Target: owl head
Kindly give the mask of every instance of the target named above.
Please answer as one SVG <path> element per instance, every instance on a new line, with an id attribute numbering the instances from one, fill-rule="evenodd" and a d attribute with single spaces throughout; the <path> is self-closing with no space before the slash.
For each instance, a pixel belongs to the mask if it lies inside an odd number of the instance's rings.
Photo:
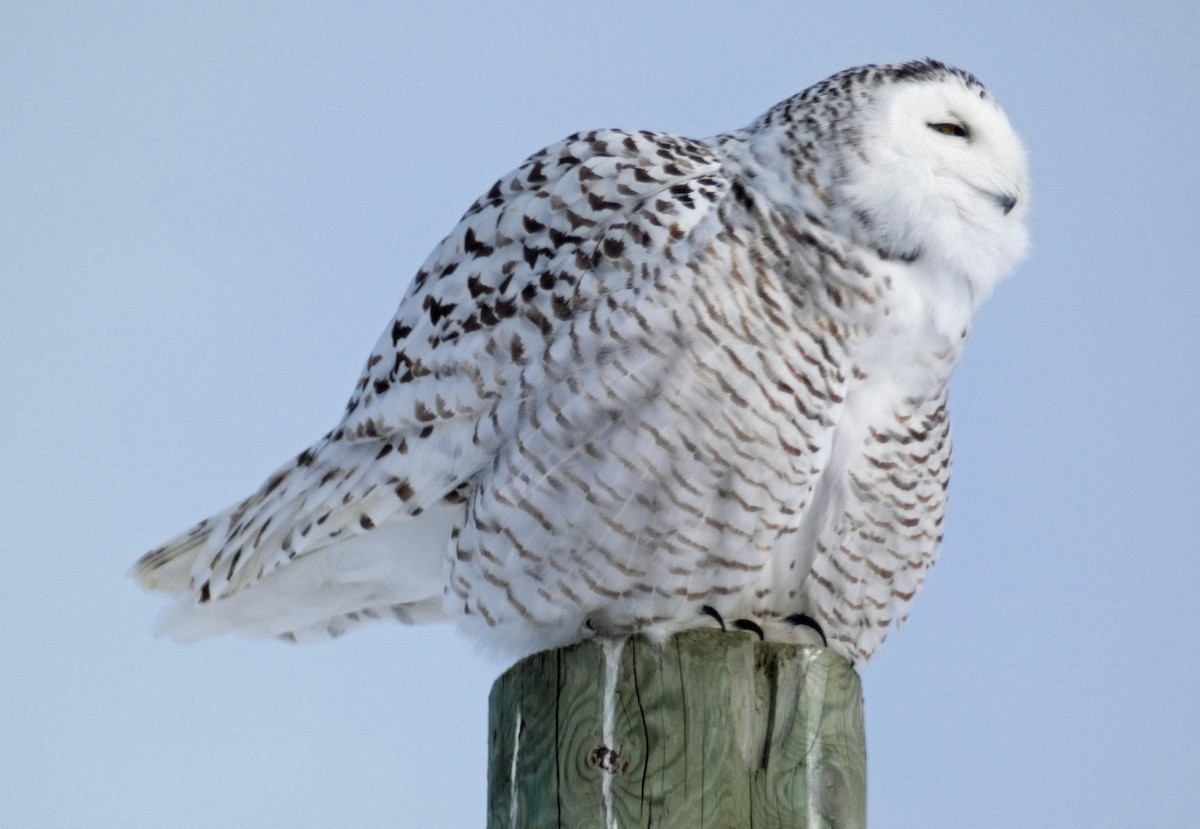
<path id="1" fill-rule="evenodd" d="M 783 154 L 791 164 L 762 166 L 791 171 L 786 183 L 797 203 L 825 215 L 833 229 L 885 259 L 919 262 L 922 271 L 961 283 L 978 305 L 990 292 L 995 283 L 1021 260 L 1029 247 L 1025 222 L 1029 201 L 1027 162 L 1023 146 L 994 98 L 972 74 L 933 60 L 887 65 L 866 65 L 841 72 L 772 108 L 744 133 L 760 158 Z"/>
<path id="2" fill-rule="evenodd" d="M 852 83 L 857 86 L 853 109 L 840 131 L 842 160 L 835 188 L 852 232 L 887 256 L 922 261 L 927 269 L 966 279 L 981 302 L 998 279 L 1012 269 L 1029 248 L 1025 221 L 1029 200 L 1028 169 L 1024 148 L 997 102 L 972 75 L 932 60 L 859 70 Z"/>

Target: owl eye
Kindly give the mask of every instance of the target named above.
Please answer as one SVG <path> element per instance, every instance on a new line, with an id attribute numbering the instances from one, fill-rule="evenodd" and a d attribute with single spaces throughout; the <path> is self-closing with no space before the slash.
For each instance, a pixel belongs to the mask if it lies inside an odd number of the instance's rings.
<path id="1" fill-rule="evenodd" d="M 957 123 L 949 122 L 943 122 L 941 123 L 932 123 L 926 124 L 929 128 L 944 135 L 966 139 L 969 138 L 969 131 L 965 126 Z"/>

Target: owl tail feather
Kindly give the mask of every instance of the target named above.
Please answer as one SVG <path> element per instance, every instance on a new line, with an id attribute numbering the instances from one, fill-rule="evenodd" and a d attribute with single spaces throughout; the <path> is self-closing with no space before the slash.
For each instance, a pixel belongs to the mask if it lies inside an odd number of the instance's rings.
<path id="1" fill-rule="evenodd" d="M 461 519 L 462 505 L 440 503 L 413 517 L 406 517 L 310 551 L 237 590 L 224 595 L 210 596 L 197 591 L 196 573 L 207 567 L 214 527 L 224 526 L 226 513 L 210 518 L 163 546 L 144 555 L 130 573 L 144 588 L 173 594 L 176 601 L 159 622 L 158 632 L 184 642 L 230 633 L 251 637 L 278 637 L 291 641 L 316 641 L 340 635 L 351 628 L 370 620 L 389 619 L 407 624 L 420 624 L 447 620 L 441 605 L 448 561 L 445 553 L 452 527 Z"/>
<path id="2" fill-rule="evenodd" d="M 154 591 L 176 593 L 189 589 L 195 560 L 206 548 L 212 529 L 212 519 L 206 519 L 183 534 L 142 556 L 130 570 L 130 574 L 143 588 Z"/>

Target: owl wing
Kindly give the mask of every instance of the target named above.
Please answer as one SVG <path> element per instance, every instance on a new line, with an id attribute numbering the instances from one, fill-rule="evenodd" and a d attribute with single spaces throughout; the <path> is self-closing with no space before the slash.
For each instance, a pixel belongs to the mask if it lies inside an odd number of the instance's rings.
<path id="1" fill-rule="evenodd" d="M 607 130 L 576 134 L 539 152 L 492 186 L 426 260 L 369 358 L 340 425 L 273 474 L 256 493 L 141 558 L 133 572 L 145 587 L 174 593 L 183 604 L 231 606 L 235 595 L 268 581 L 287 586 L 286 598 L 242 607 L 233 626 L 278 633 L 362 608 L 406 608 L 426 614 L 443 587 L 445 546 L 462 515 L 461 493 L 506 437 L 504 406 L 539 380 L 537 361 L 567 319 L 592 303 L 630 279 L 626 271 L 592 267 L 597 260 L 683 233 L 705 210 L 694 204 L 653 238 L 629 235 L 623 217 L 658 199 L 674 203 L 697 180 L 711 197 L 717 188 L 721 166 L 706 144 L 657 133 Z M 305 618 L 278 624 L 265 622 L 285 604 L 311 607 Z"/>

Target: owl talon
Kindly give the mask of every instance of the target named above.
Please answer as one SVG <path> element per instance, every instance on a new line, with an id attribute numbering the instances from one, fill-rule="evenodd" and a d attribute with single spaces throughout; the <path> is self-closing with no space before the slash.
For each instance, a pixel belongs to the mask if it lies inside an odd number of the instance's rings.
<path id="1" fill-rule="evenodd" d="M 705 605 L 700 608 L 701 615 L 706 615 L 716 620 L 722 632 L 726 632 L 727 628 L 724 620 L 720 613 L 711 606 L 709 605 Z"/>
<path id="2" fill-rule="evenodd" d="M 742 630 L 754 633 L 761 641 L 765 641 L 764 632 L 760 625 L 753 621 L 748 619 L 738 619 L 733 622 L 733 627 Z"/>
<path id="3" fill-rule="evenodd" d="M 801 613 L 797 613 L 785 617 L 784 621 L 788 622 L 796 626 L 802 626 L 807 627 L 815 631 L 821 638 L 824 647 L 828 647 L 828 641 L 821 625 L 814 619 L 806 614 Z"/>

